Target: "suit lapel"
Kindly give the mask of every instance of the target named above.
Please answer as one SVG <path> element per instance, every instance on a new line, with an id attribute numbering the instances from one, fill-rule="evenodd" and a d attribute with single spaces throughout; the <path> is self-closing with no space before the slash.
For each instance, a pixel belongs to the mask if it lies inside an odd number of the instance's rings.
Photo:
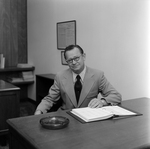
<path id="1" fill-rule="evenodd" d="M 92 76 L 94 75 L 90 70 L 87 66 L 87 69 L 85 74 L 84 81 L 81 93 L 79 101 L 78 106 L 79 107 L 85 99 L 88 94 L 94 83 Z"/>
<path id="2" fill-rule="evenodd" d="M 77 107 L 77 103 L 74 90 L 73 77 L 72 73 L 70 69 L 69 68 L 67 72 L 64 76 L 64 79 L 62 80 L 63 82 L 63 84 L 67 94 L 69 97 L 72 103 L 75 107 Z"/>

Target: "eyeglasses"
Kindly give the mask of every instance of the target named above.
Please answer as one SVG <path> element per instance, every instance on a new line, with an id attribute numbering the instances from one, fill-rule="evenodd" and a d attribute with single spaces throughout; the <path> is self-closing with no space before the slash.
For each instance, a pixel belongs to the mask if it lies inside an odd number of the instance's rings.
<path id="1" fill-rule="evenodd" d="M 81 55 L 76 57 L 75 57 L 71 59 L 65 61 L 69 64 L 72 64 L 74 62 L 72 61 L 78 62 L 80 59 Z"/>

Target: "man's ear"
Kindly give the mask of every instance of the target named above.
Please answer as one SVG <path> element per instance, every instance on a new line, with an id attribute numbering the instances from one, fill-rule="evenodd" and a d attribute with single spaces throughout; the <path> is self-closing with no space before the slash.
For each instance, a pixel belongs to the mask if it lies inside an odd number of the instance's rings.
<path id="1" fill-rule="evenodd" d="M 87 54 L 83 53 L 83 58 L 85 62 L 86 56 L 86 55 Z"/>

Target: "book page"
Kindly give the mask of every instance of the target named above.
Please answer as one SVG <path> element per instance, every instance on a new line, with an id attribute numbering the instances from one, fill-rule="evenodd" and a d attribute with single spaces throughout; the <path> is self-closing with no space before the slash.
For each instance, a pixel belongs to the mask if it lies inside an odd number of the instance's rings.
<path id="1" fill-rule="evenodd" d="M 132 115 L 136 115 L 137 114 L 133 112 L 118 106 L 106 106 L 102 108 L 108 111 L 109 111 L 115 115 L 121 116 L 126 115 L 130 115 L 128 116 Z"/>
<path id="2" fill-rule="evenodd" d="M 105 110 L 105 109 L 100 108 L 96 108 L 84 107 L 86 108 L 81 108 L 73 109 L 71 112 L 81 118 L 85 121 L 88 122 L 93 121 L 106 119 L 111 117 L 114 115 L 110 112 Z"/>

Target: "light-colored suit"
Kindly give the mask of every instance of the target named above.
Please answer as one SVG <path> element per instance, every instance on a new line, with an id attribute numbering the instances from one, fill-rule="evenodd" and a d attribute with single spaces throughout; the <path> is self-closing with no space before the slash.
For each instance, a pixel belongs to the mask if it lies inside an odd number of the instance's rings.
<path id="1" fill-rule="evenodd" d="M 78 107 L 86 107 L 93 98 L 97 98 L 98 94 L 101 93 L 101 94 L 105 99 L 107 102 L 113 105 L 117 104 L 121 102 L 121 96 L 107 80 L 105 77 L 103 72 L 99 70 L 93 69 L 89 67 L 87 67 L 83 82 L 82 89 L 80 96 L 80 98 L 78 104 L 77 104 L 74 90 L 73 75 L 71 70 L 69 69 L 63 71 L 57 74 L 55 78 L 54 83 L 51 87 L 49 91 L 49 94 L 43 99 L 39 105 L 38 104 L 37 110 L 41 110 L 44 113 L 52 107 L 53 103 L 57 102 L 61 96 L 63 103 L 61 107 L 61 109 L 72 109 Z"/>

